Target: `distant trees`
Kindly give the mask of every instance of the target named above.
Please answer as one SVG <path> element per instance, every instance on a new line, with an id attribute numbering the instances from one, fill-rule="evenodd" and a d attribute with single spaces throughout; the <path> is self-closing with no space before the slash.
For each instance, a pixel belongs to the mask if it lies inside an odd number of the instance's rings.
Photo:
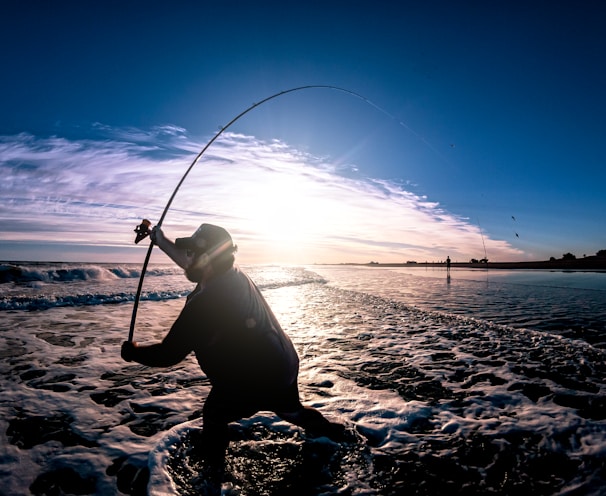
<path id="1" fill-rule="evenodd" d="M 471 260 L 470 258 L 470 263 L 473 264 L 484 263 L 484 264 L 488 263 L 488 259 L 486 258 L 480 259 L 480 260 L 473 258 Z"/>
<path id="2" fill-rule="evenodd" d="M 573 254 L 569 252 L 564 254 L 563 254 L 561 259 L 556 259 L 554 256 L 550 257 L 549 261 L 551 262 L 555 262 L 559 260 L 564 261 L 572 261 L 577 260 L 577 257 Z M 600 258 L 606 258 L 606 249 L 601 249 L 603 250 L 599 250 L 596 254 L 595 257 Z M 588 257 L 584 253 L 583 258 L 591 258 L 593 257 Z"/>

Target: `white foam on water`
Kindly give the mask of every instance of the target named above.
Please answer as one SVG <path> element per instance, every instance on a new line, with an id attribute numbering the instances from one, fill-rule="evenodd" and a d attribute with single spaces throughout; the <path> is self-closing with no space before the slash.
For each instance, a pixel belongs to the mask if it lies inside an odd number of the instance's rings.
<path id="1" fill-rule="evenodd" d="M 599 471 L 591 471 L 606 454 L 606 425 L 595 402 L 606 396 L 603 380 L 604 352 L 588 344 L 539 331 L 491 324 L 477 317 L 416 309 L 394 297 L 376 297 L 399 289 L 373 272 L 366 281 L 360 272 L 348 276 L 358 287 L 356 292 L 340 290 L 290 269 L 279 276 L 264 274 L 264 293 L 301 357 L 300 390 L 303 403 L 317 408 L 330 419 L 355 424 L 367 443 L 370 457 L 381 455 L 394 462 L 390 472 L 376 473 L 359 459 L 351 461 L 354 468 L 337 486 L 323 489 L 326 494 L 383 494 L 373 478 L 388 477 L 395 485 L 397 469 L 421 471 L 433 457 L 484 476 L 503 462 L 499 455 L 510 453 L 525 460 L 565 460 L 576 472 L 557 486 L 558 468 L 548 481 L 562 494 L 599 494 L 596 485 L 604 481 Z M 132 308 L 129 304 L 65 307 L 33 312 L 3 311 L 0 329 L 0 473 L 5 493 L 18 496 L 30 494 L 30 485 L 70 469 L 85 482 L 90 477 L 100 494 L 120 494 L 117 485 L 128 482 L 127 472 L 150 468 L 149 490 L 154 494 L 179 494 L 169 469 L 170 457 L 189 429 L 200 427 L 192 417 L 199 414 L 210 386 L 192 356 L 170 369 L 152 369 L 120 360 L 120 343 L 126 338 Z M 160 341 L 184 304 L 180 299 L 141 302 L 135 339 L 143 343 Z M 242 429 L 264 428 L 297 447 L 299 430 L 266 413 L 242 422 Z M 167 275 L 150 281 L 151 290 L 158 291 L 165 284 L 181 284 Z M 524 468 L 504 466 L 520 473 L 525 478 Z M 331 279 L 326 271 L 319 271 L 322 278 Z M 393 494 L 406 488 L 393 487 Z M 56 426 L 52 433 L 44 426 Z"/>
<path id="2" fill-rule="evenodd" d="M 167 468 L 169 459 L 177 445 L 181 443 L 185 433 L 191 430 L 198 430 L 202 428 L 202 424 L 201 419 L 180 424 L 167 431 L 149 453 L 149 462 L 150 476 L 148 486 L 148 490 L 149 496 L 166 496 L 178 494 L 178 489 L 174 483 Z"/>

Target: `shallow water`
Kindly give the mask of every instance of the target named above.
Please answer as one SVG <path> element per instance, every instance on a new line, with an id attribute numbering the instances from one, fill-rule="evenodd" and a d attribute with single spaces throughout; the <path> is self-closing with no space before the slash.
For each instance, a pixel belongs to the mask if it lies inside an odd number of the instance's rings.
<path id="1" fill-rule="evenodd" d="M 420 268 L 377 268 L 338 266 L 314 266 L 313 270 L 327 279 L 331 285 L 393 299 L 423 309 L 461 315 L 514 327 L 535 329 L 586 341 L 606 349 L 606 272 L 575 272 L 567 271 L 453 269 L 449 276 L 444 269 Z"/>
<path id="2" fill-rule="evenodd" d="M 4 393 L 0 398 L 0 472 L 3 494 L 155 494 L 220 494 L 220 487 L 233 494 L 511 494 L 521 489 L 538 494 L 601 494 L 606 484 L 605 351 L 587 341 L 565 337 L 567 325 L 555 325 L 560 317 L 552 317 L 551 329 L 525 329 L 521 324 L 503 325 L 509 312 L 542 314 L 539 325 L 550 319 L 544 303 L 526 306 L 516 284 L 500 281 L 477 281 L 452 274 L 449 286 L 441 275 L 430 277 L 393 271 L 362 270 L 337 267 L 300 268 L 260 267 L 250 269 L 301 356 L 300 390 L 305 403 L 320 409 L 327 417 L 347 423 L 355 433 L 352 442 L 337 445 L 325 439 L 314 439 L 265 411 L 233 425 L 226 472 L 208 475 L 192 449 L 191 437 L 200 426 L 199 415 L 210 385 L 191 356 L 175 368 L 153 369 L 122 362 L 118 350 L 129 329 L 131 303 L 61 305 L 38 311 L 6 310 L 0 314 L 0 376 Z M 154 296 L 141 303 L 135 339 L 145 342 L 160 340 L 184 303 L 171 292 L 166 300 Z M 179 292 L 180 276 L 174 273 L 148 279 L 149 294 L 159 294 L 164 282 Z M 462 307 L 472 294 L 489 296 L 495 307 L 484 311 L 478 302 Z M 584 308 L 578 320 L 601 322 L 600 306 L 594 318 Z M 80 290 L 53 287 L 46 294 L 80 294 Z M 100 294 L 113 294 L 104 283 L 88 282 Z M 567 304 L 559 299 L 559 289 L 552 294 L 551 306 Z M 119 287 L 128 301 L 132 280 Z M 39 293 L 53 283 L 21 289 Z M 530 292 L 545 303 L 548 294 L 538 290 Z"/>

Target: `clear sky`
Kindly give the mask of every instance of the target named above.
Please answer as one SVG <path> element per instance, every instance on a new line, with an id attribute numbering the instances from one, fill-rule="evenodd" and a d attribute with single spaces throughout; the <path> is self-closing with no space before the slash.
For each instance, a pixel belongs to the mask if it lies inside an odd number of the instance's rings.
<path id="1" fill-rule="evenodd" d="M 133 228 L 145 217 L 157 222 L 174 188 L 196 155 L 218 130 L 250 105 L 283 90 L 308 85 L 333 85 L 363 96 L 321 87 L 288 93 L 255 108 L 230 127 L 204 154 L 178 193 L 162 225 L 169 238 L 190 234 L 202 222 L 222 224 L 238 243 L 240 263 L 388 262 L 487 259 L 492 261 L 541 260 L 571 252 L 580 258 L 606 248 L 606 3 L 599 1 L 303 1 L 299 2 L 111 1 L 3 1 L 0 22 L 0 260 L 143 261 L 147 240 L 135 246 Z"/>

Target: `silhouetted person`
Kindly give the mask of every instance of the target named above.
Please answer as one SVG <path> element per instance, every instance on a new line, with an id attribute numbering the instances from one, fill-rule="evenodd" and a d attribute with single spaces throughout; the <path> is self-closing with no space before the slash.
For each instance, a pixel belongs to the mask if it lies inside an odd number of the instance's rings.
<path id="1" fill-rule="evenodd" d="M 447 256 L 446 263 L 447 272 L 448 274 L 450 273 L 451 265 L 451 260 L 449 256 Z"/>
<path id="2" fill-rule="evenodd" d="M 302 427 L 314 435 L 325 435 L 336 440 L 344 434 L 344 426 L 327 421 L 317 410 L 302 405 L 299 398 L 298 381 L 299 359 L 292 343 L 281 327 L 256 285 L 234 263 L 235 246 L 229 233 L 223 228 L 209 224 L 203 224 L 191 237 L 177 239 L 173 244 L 157 226 L 151 231 L 151 239 L 181 267 L 190 281 L 197 283 L 179 316 L 161 343 L 143 346 L 127 341 L 122 344 L 122 359 L 156 367 L 166 367 L 179 363 L 191 352 L 195 352 L 199 365 L 213 386 L 203 406 L 203 430 L 198 448 L 207 460 L 222 461 L 228 444 L 228 423 L 254 415 L 258 411 L 273 411 L 281 418 Z"/>

